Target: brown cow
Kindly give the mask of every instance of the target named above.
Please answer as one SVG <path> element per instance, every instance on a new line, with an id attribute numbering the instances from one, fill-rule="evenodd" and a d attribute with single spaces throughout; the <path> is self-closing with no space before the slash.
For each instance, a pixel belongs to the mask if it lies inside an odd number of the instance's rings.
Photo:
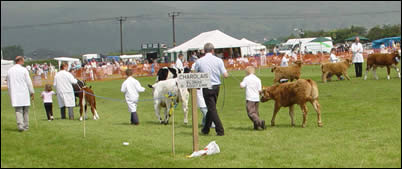
<path id="1" fill-rule="evenodd" d="M 368 79 L 367 78 L 368 70 L 373 69 L 373 73 L 374 77 L 378 80 L 378 77 L 376 73 L 376 68 L 378 67 L 382 67 L 386 66 L 387 68 L 387 78 L 389 81 L 390 77 L 390 69 L 391 67 L 395 68 L 398 73 L 398 77 L 401 78 L 401 75 L 399 70 L 397 66 L 400 60 L 400 56 L 398 51 L 397 50 L 391 53 L 380 53 L 372 54 L 368 55 L 367 61 L 367 65 L 364 80 Z"/>
<path id="2" fill-rule="evenodd" d="M 336 75 L 340 80 L 341 75 L 345 76 L 348 80 L 350 80 L 349 76 L 347 74 L 347 70 L 350 66 L 352 63 L 350 59 L 345 59 L 344 61 L 336 63 L 324 63 L 321 65 L 322 75 L 322 80 L 325 84 L 327 82 L 327 78 L 329 81 L 333 75 Z"/>
<path id="3" fill-rule="evenodd" d="M 299 79 L 301 74 L 301 70 L 302 62 L 300 61 L 296 61 L 295 64 L 287 67 L 279 67 L 277 66 L 272 68 L 271 71 L 271 72 L 275 72 L 275 74 L 274 83 L 279 82 L 280 82 L 281 79 L 288 79 L 291 81 Z"/>
<path id="4" fill-rule="evenodd" d="M 318 119 L 318 126 L 321 127 L 323 126 L 321 119 L 320 105 L 318 101 L 318 89 L 317 85 L 313 80 L 309 79 L 305 80 L 306 79 L 299 79 L 298 81 L 292 82 L 283 83 L 268 87 L 263 87 L 263 91 L 261 93 L 261 102 L 266 102 L 269 100 L 275 100 L 275 105 L 273 115 L 271 122 L 271 126 L 275 126 L 275 118 L 277 113 L 281 107 L 289 107 L 289 114 L 291 118 L 291 125 L 295 127 L 294 118 L 294 104 L 299 104 L 303 112 L 303 119 L 302 128 L 306 127 L 307 117 L 307 108 L 306 103 L 311 102 L 314 108 L 317 113 Z"/>
<path id="5" fill-rule="evenodd" d="M 88 103 L 91 107 L 91 111 L 93 115 L 93 119 L 95 120 L 99 119 L 99 116 L 96 110 L 96 102 L 94 93 L 91 87 L 83 86 L 80 91 L 81 91 L 79 94 L 80 114 L 80 121 L 84 120 L 83 119 L 83 110 L 85 105 L 85 114 L 87 110 L 87 105 Z M 85 94 L 85 98 L 84 96 Z M 85 104 L 84 102 L 85 100 Z"/>

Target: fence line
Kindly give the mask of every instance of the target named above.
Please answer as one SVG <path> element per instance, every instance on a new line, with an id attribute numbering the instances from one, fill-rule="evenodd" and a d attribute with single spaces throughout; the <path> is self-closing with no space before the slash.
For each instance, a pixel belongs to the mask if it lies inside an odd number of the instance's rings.
<path id="1" fill-rule="evenodd" d="M 118 66 L 116 65 L 105 65 L 101 67 L 93 68 L 86 68 L 84 67 L 76 70 L 72 70 L 71 73 L 78 79 L 89 81 L 101 81 L 121 79 L 126 79 L 125 70 L 132 69 L 134 77 L 148 77 L 155 76 L 159 69 L 163 67 L 169 67 L 174 63 L 159 63 L 155 65 L 154 71 L 151 71 L 151 64 L 125 65 Z M 236 58 L 230 59 L 224 59 L 225 66 L 228 71 L 237 70 L 244 70 L 248 66 L 253 66 L 257 68 L 267 68 L 279 65 L 281 61 L 283 54 L 278 55 L 273 55 L 267 56 L 265 62 L 261 62 L 261 58 L 257 56 L 255 57 Z M 328 62 L 329 58 L 329 54 L 320 54 L 316 55 L 310 54 L 304 55 L 299 55 L 297 60 L 301 60 L 303 64 L 310 65 L 318 64 Z M 32 75 L 32 79 L 34 87 L 42 87 L 46 84 L 53 84 L 53 81 L 55 73 L 49 72 L 46 78 L 43 73 L 41 76 L 37 75 Z M 353 53 L 349 52 L 338 52 L 337 56 L 342 59 L 351 58 Z M 191 67 L 194 62 L 184 62 L 185 66 Z M 289 62 L 295 61 L 292 57 Z M 364 57 L 366 58 L 368 54 L 364 53 Z"/>

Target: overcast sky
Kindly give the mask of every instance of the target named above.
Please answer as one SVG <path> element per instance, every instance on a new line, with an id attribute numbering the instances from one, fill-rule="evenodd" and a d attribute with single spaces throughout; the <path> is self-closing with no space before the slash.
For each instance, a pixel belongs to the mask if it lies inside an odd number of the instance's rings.
<path id="1" fill-rule="evenodd" d="M 297 27 L 309 30 L 328 30 L 349 27 L 353 25 L 370 28 L 376 25 L 391 24 L 401 24 L 401 1 L 383 2 L 379 1 L 371 2 L 358 1 L 354 2 L 292 2 L 288 1 L 282 2 L 204 2 L 200 1 L 194 2 L 163 2 L 151 1 L 143 2 L 127 1 L 119 2 L 109 1 L 105 2 L 87 1 L 76 2 L 72 1 L 50 2 L 51 1 L 35 2 L 11 1 L 7 2 L 1 1 L 1 46 L 20 45 L 24 48 L 26 54 L 40 48 L 63 51 L 72 55 L 88 53 L 104 53 L 120 51 L 119 22 L 113 19 L 108 20 L 36 27 L 28 27 L 32 25 L 109 18 L 124 16 L 131 16 L 124 24 L 124 49 L 139 49 L 142 43 L 165 43 L 171 46 L 172 42 L 172 23 L 167 14 L 172 11 L 178 11 L 183 12 L 177 17 L 176 28 L 176 40 L 178 44 L 182 43 L 203 32 L 218 29 L 229 35 L 239 39 L 244 38 L 254 41 L 262 42 L 264 38 L 270 39 L 290 35 L 293 29 Z M 26 28 L 11 28 L 20 25 L 26 25 Z"/>

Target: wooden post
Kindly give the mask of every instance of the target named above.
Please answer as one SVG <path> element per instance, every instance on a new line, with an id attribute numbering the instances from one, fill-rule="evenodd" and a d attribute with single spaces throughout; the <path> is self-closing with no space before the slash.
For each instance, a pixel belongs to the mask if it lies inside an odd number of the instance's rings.
<path id="1" fill-rule="evenodd" d="M 192 90 L 191 88 L 192 100 L 192 118 L 193 136 L 193 152 L 198 151 L 198 146 L 199 148 L 198 141 L 198 120 L 197 103 L 197 89 L 193 88 Z"/>

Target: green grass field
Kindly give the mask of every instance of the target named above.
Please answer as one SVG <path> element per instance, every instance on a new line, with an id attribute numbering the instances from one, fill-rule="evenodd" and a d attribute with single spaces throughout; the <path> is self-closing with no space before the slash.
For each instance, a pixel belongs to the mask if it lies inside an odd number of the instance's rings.
<path id="1" fill-rule="evenodd" d="M 192 153 L 192 141 L 191 112 L 189 116 L 189 125 L 183 125 L 183 115 L 180 104 L 175 113 L 175 125 L 176 157 L 171 156 L 171 125 L 160 125 L 154 113 L 152 102 L 140 102 L 138 107 L 140 126 L 129 126 L 130 115 L 125 103 L 97 98 L 98 111 L 101 119 L 97 121 L 90 119 L 86 122 L 86 138 L 83 137 L 83 122 L 77 121 L 61 120 L 56 98 L 54 98 L 54 111 L 56 120 L 51 122 L 46 121 L 45 110 L 39 96 L 43 88 L 37 88 L 35 95 L 35 108 L 30 110 L 30 130 L 22 133 L 17 131 L 14 110 L 11 106 L 9 97 L 6 91 L 1 91 L 1 167 L 143 167 L 397 167 L 401 167 L 401 81 L 392 69 L 391 80 L 386 80 L 386 69 L 378 69 L 379 80 L 374 80 L 370 72 L 368 80 L 354 78 L 354 66 L 349 67 L 350 81 L 337 81 L 334 76 L 333 81 L 325 84 L 321 83 L 321 74 L 319 66 L 303 66 L 302 71 L 302 78 L 311 78 L 317 82 L 319 88 L 323 127 L 319 128 L 316 122 L 317 117 L 312 105 L 308 104 L 309 110 L 307 128 L 301 128 L 302 114 L 299 106 L 295 107 L 296 127 L 291 127 L 287 108 L 282 108 L 278 114 L 275 127 L 270 126 L 264 131 L 254 131 L 252 123 L 246 115 L 244 90 L 240 89 L 238 80 L 244 77 L 244 71 L 232 71 L 231 73 L 235 78 L 230 77 L 225 80 L 226 92 L 221 88 L 217 108 L 225 129 L 225 136 L 219 138 L 213 129 L 208 136 L 199 135 L 200 150 L 214 139 L 220 147 L 221 153 L 214 155 L 189 159 L 185 156 Z M 91 82 L 96 95 L 117 99 L 125 99 L 120 90 L 123 79 L 113 81 Z M 273 111 L 273 101 L 260 104 L 260 115 L 269 126 Z M 272 85 L 273 76 L 269 68 L 256 73 L 265 85 Z M 138 78 L 143 86 L 153 82 L 155 78 Z M 151 90 L 147 89 L 145 93 L 141 94 L 140 99 L 151 99 Z M 77 120 L 79 110 L 78 106 L 74 111 Z M 220 108 L 225 97 L 223 112 Z M 123 142 L 130 142 L 129 146 L 122 145 Z M 199 123 L 201 123 L 201 113 L 199 113 Z M 35 123 L 34 110 L 36 115 L 37 123 Z"/>

